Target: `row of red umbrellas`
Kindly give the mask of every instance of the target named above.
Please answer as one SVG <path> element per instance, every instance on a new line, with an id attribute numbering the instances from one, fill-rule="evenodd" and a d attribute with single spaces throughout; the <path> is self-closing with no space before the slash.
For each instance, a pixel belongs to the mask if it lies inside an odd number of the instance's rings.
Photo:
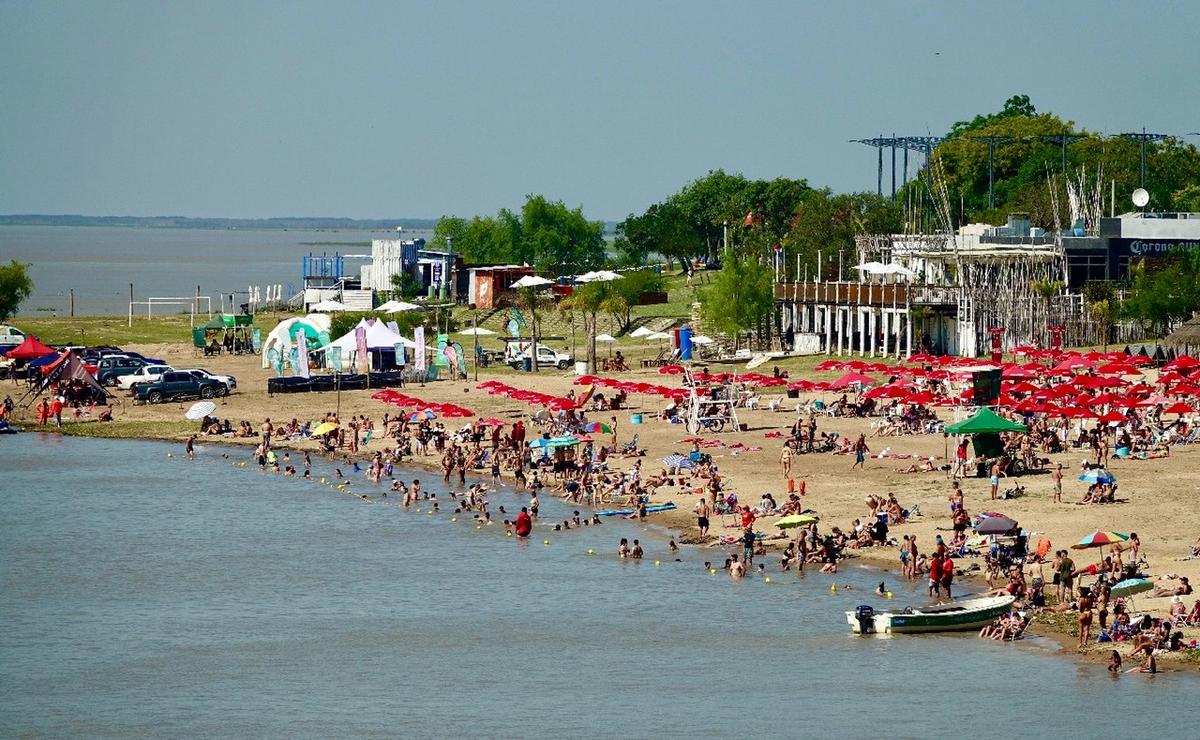
<path id="1" fill-rule="evenodd" d="M 664 386 L 650 383 L 630 381 L 591 375 L 584 375 L 574 381 L 576 385 L 592 385 L 609 388 L 642 395 L 656 395 L 666 398 L 672 398 L 681 401 L 689 397 L 690 391 L 686 388 Z"/>
<path id="2" fill-rule="evenodd" d="M 372 398 L 400 408 L 412 408 L 419 412 L 429 411 L 450 418 L 466 418 L 476 415 L 473 411 L 453 403 L 433 403 L 416 398 L 392 389 L 385 389 L 372 394 Z"/>
<path id="3" fill-rule="evenodd" d="M 574 408 L 577 406 L 576 401 L 572 399 L 534 391 L 521 389 L 501 382 L 492 380 L 481 383 L 476 387 L 485 391 L 490 395 L 500 395 L 532 405 L 544 406 L 556 411 Z"/>

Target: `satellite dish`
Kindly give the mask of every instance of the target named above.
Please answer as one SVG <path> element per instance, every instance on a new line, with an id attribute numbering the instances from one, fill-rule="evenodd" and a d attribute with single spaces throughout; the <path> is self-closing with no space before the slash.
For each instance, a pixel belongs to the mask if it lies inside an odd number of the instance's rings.
<path id="1" fill-rule="evenodd" d="M 1132 192 L 1132 201 L 1136 207 L 1143 208 L 1150 202 L 1150 194 L 1143 188 L 1139 188 Z"/>

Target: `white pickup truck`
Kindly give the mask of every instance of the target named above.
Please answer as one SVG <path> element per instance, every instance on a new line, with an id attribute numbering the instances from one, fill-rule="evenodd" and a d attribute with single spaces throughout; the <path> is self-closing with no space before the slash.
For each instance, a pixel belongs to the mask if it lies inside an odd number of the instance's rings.
<path id="1" fill-rule="evenodd" d="M 560 369 L 567 369 L 572 365 L 573 359 L 571 355 L 558 352 L 540 343 L 537 348 L 537 362 L 540 367 L 556 367 Z M 509 341 L 506 345 L 505 352 L 505 363 L 516 369 L 521 369 L 524 365 L 524 361 L 529 358 L 532 342 Z"/>
<path id="2" fill-rule="evenodd" d="M 157 380 L 162 373 L 166 372 L 170 372 L 175 369 L 168 365 L 143 365 L 134 372 L 117 378 L 117 384 L 120 389 L 128 391 L 133 389 L 134 385 L 140 382 L 148 382 Z"/>

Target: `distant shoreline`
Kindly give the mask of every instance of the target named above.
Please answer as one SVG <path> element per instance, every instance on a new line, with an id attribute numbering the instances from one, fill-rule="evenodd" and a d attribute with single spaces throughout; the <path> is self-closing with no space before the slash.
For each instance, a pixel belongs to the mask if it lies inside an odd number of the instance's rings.
<path id="1" fill-rule="evenodd" d="M 222 230 L 303 230 L 318 231 L 331 230 L 394 231 L 398 226 L 408 230 L 432 230 L 438 219 L 422 218 L 356 219 L 333 217 L 287 217 L 256 219 L 218 218 L 201 218 L 177 216 L 155 216 L 151 217 L 26 214 L 0 215 L 0 226 L 40 226 L 187 229 Z"/>

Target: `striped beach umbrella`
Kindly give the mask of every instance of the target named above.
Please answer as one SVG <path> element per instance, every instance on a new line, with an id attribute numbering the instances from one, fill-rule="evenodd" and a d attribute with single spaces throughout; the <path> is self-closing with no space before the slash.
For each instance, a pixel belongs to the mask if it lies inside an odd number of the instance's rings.
<path id="1" fill-rule="evenodd" d="M 696 465 L 689 457 L 679 454 L 672 454 L 662 459 L 662 461 L 669 469 L 693 469 Z"/>
<path id="2" fill-rule="evenodd" d="M 1082 538 L 1078 543 L 1071 546 L 1074 549 L 1086 549 L 1106 546 L 1126 541 L 1130 538 L 1127 534 L 1111 531 L 1096 531 Z"/>

